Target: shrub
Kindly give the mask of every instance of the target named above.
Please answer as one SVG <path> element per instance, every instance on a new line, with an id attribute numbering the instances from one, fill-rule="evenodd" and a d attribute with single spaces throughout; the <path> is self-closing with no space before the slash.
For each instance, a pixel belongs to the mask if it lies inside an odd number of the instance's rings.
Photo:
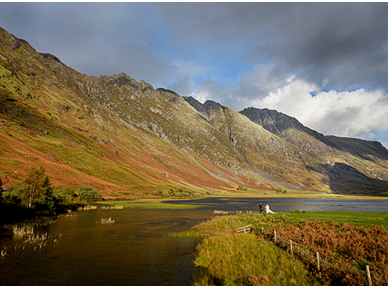
<path id="1" fill-rule="evenodd" d="M 102 195 L 98 193 L 97 192 L 95 189 L 85 186 L 87 187 L 82 187 L 78 189 L 78 196 L 80 200 L 88 204 L 91 204 L 102 200 Z"/>
<path id="2" fill-rule="evenodd" d="M 61 201 L 62 202 L 66 203 L 70 203 L 74 201 L 74 199 L 77 195 L 75 193 L 74 188 L 70 187 L 66 187 L 65 189 L 59 190 L 59 189 L 54 192 L 54 193 Z"/>

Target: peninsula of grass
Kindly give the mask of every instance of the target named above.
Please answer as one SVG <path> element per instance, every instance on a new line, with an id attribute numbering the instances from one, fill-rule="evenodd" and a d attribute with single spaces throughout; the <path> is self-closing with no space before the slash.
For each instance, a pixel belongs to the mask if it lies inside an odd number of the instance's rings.
<path id="1" fill-rule="evenodd" d="M 203 237 L 202 243 L 198 245 L 195 263 L 199 270 L 195 283 L 197 285 L 263 285 L 267 286 L 278 285 L 368 285 L 365 270 L 365 265 L 369 265 L 373 269 L 372 278 L 373 284 L 386 283 L 388 275 L 386 262 L 387 248 L 385 244 L 388 239 L 388 213 L 328 212 L 304 212 L 296 211 L 270 215 L 257 213 L 238 214 L 231 216 L 219 216 L 211 220 L 195 226 L 189 231 L 173 235 L 183 237 Z M 323 258 L 341 268 L 329 269 L 319 273 L 309 264 L 295 254 L 289 253 L 289 247 L 272 241 L 273 230 L 277 230 L 278 239 L 287 238 L 285 243 L 291 239 L 295 246 L 304 249 L 313 255 L 317 250 Z M 250 224 L 254 228 L 253 233 L 245 234 L 236 234 L 235 229 Z"/>
<path id="2" fill-rule="evenodd" d="M 179 209 L 193 209 L 199 207 L 200 205 L 179 204 L 165 203 L 163 201 L 151 199 L 142 199 L 144 200 L 124 201 L 101 201 L 97 203 L 113 207 L 119 207 L 133 209 L 174 209 L 172 210 Z"/>

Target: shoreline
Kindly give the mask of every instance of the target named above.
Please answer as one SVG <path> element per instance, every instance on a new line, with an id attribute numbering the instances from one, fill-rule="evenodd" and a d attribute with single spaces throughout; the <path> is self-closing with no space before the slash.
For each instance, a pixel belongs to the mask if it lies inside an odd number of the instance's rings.
<path id="1" fill-rule="evenodd" d="M 251 194 L 242 194 L 238 193 L 234 194 L 222 194 L 217 195 L 209 195 L 193 198 L 188 198 L 184 199 L 180 198 L 169 198 L 149 199 L 143 198 L 145 199 L 137 199 L 137 201 L 142 200 L 159 200 L 164 201 L 173 200 L 175 201 L 180 200 L 184 201 L 185 200 L 201 199 L 212 198 L 257 198 L 297 198 L 328 199 L 342 199 L 365 200 L 388 200 L 388 197 L 377 196 L 347 195 L 336 194 L 328 195 L 329 194 L 324 195 L 302 194 L 287 195 L 285 194 L 278 195 L 274 194 L 267 195 Z M 129 201 L 133 201 L 133 200 L 127 200 Z M 123 201 L 128 201 L 126 200 L 122 200 Z M 116 200 L 111 200 L 114 201 Z"/>

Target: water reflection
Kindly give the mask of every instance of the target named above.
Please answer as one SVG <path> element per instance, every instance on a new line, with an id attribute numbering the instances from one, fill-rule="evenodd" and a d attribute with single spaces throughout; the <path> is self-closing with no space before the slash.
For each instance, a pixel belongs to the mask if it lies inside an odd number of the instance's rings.
<path id="1" fill-rule="evenodd" d="M 122 210 L 95 210 L 77 213 L 77 217 L 60 219 L 57 223 L 43 229 L 42 233 L 46 232 L 51 235 L 64 234 L 58 244 L 52 244 L 42 250 L 9 251 L 9 256 L 0 258 L 0 285 L 148 285 L 191 285 L 194 273 L 193 256 L 198 240 L 182 238 L 168 237 L 168 233 L 189 230 L 192 226 L 212 217 L 212 212 L 185 210 L 136 210 L 124 209 Z M 100 219 L 111 217 L 116 221 L 114 225 L 102 225 Z M 0 245 L 14 246 L 11 238 L 0 238 Z"/>
<path id="2" fill-rule="evenodd" d="M 274 212 L 301 210 L 312 211 L 339 211 L 388 212 L 388 200 L 354 200 L 320 199 L 220 198 L 187 200 L 193 204 L 199 204 L 204 206 L 193 210 L 133 210 L 129 209 L 117 210 L 95 210 L 80 212 L 74 217 L 60 219 L 57 223 L 43 229 L 39 232 L 51 235 L 65 234 L 56 245 L 52 243 L 43 249 L 9 250 L 8 256 L 0 258 L 0 285 L 86 285 L 90 286 L 111 285 L 191 285 L 194 272 L 193 256 L 198 240 L 182 238 L 168 237 L 168 233 L 188 230 L 193 226 L 214 216 L 213 210 L 224 210 L 229 211 L 242 210 L 257 211 L 259 203 L 268 203 Z M 15 247 L 17 240 L 3 235 L 0 239 L 0 246 L 5 245 L 10 248 Z M 102 225 L 100 219 L 110 217 L 116 222 L 112 225 Z M 172 204 L 181 201 L 167 201 Z"/>

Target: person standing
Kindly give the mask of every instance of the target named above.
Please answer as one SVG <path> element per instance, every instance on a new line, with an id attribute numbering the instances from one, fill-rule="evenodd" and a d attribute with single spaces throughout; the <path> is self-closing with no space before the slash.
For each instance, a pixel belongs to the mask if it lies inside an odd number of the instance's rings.
<path id="1" fill-rule="evenodd" d="M 259 210 L 261 214 L 262 212 L 262 208 L 263 210 L 262 204 L 260 201 L 259 206 Z"/>
<path id="2" fill-rule="evenodd" d="M 276 214 L 272 211 L 271 211 L 268 204 L 267 203 L 265 207 L 266 213 L 267 214 Z"/>

